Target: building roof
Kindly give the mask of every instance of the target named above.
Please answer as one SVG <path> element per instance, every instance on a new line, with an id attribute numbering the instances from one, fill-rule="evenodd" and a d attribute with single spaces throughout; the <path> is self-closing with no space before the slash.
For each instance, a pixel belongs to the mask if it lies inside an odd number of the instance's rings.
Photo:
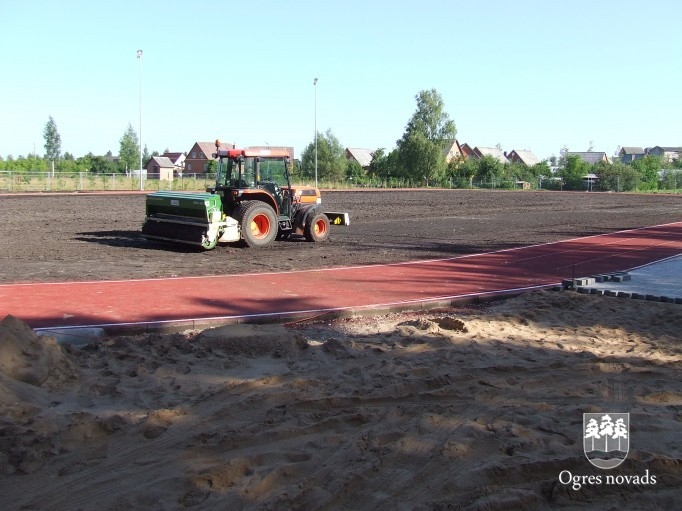
<path id="1" fill-rule="evenodd" d="M 515 153 L 519 160 L 525 165 L 530 167 L 536 165 L 540 163 L 540 161 L 532 151 L 528 150 L 513 150 L 512 153 Z"/>
<path id="2" fill-rule="evenodd" d="M 503 151 L 495 147 L 482 147 L 476 146 L 474 149 L 474 153 L 479 157 L 490 156 L 496 159 L 502 163 L 508 163 L 508 159 L 505 156 Z"/>
<path id="3" fill-rule="evenodd" d="M 567 152 L 565 156 L 577 156 L 581 159 L 587 163 L 594 164 L 599 162 L 604 161 L 608 162 L 609 160 L 605 152 L 587 151 L 589 152 Z"/>
<path id="4" fill-rule="evenodd" d="M 150 163 L 152 161 L 161 168 L 174 168 L 175 166 L 173 162 L 167 157 L 161 156 L 155 156 L 150 159 Z M 149 166 L 149 161 L 148 164 Z"/>
<path id="5" fill-rule="evenodd" d="M 181 165 L 185 158 L 185 154 L 182 152 L 166 152 L 161 155 L 162 157 L 166 157 L 172 161 L 174 165 Z"/>
<path id="6" fill-rule="evenodd" d="M 474 151 L 468 143 L 460 144 L 460 148 L 463 156 L 467 157 L 471 156 L 475 154 Z"/>
<path id="7" fill-rule="evenodd" d="M 623 146 L 619 152 L 620 157 L 621 156 L 629 154 L 645 154 L 645 150 L 641 147 L 631 146 Z"/>
<path id="8" fill-rule="evenodd" d="M 204 155 L 205 159 L 210 160 L 214 160 L 213 154 L 216 152 L 216 148 L 215 141 L 211 142 L 201 142 L 197 141 L 194 145 L 195 145 L 201 150 Z M 235 149 L 234 144 L 220 142 L 220 150 L 224 150 Z"/>
<path id="9" fill-rule="evenodd" d="M 682 147 L 660 146 L 656 146 L 650 149 L 653 149 L 658 148 L 664 151 L 665 152 L 682 152 Z"/>
<path id="10" fill-rule="evenodd" d="M 364 168 L 369 166 L 372 160 L 372 157 L 375 150 L 371 149 L 359 148 L 346 148 L 347 157 L 350 156 L 356 161 Z"/>

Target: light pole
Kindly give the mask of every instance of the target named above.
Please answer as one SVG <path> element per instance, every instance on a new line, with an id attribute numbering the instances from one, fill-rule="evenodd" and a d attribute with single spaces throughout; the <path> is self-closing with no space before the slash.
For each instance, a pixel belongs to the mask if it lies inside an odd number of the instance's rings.
<path id="1" fill-rule="evenodd" d="M 316 102 L 317 104 L 316 97 L 317 97 L 316 90 L 316 85 L 318 81 L 318 78 L 314 78 L 314 92 L 315 90 L 314 96 L 315 100 L 314 105 L 314 125 L 315 133 L 314 137 L 315 151 L 315 186 L 317 189 L 318 183 L 318 160 L 317 137 L 317 129 L 316 106 Z"/>
<path id="2" fill-rule="evenodd" d="M 143 50 L 139 49 L 141 50 L 137 50 L 137 57 L 139 64 L 139 133 L 139 166 L 140 188 L 141 192 L 144 188 L 143 184 L 142 167 L 142 100 L 142 60 Z"/>

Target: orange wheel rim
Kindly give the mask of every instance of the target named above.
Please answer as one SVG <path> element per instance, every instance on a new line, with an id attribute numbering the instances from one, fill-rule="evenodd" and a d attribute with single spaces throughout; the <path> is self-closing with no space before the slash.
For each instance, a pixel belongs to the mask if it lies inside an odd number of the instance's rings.
<path id="1" fill-rule="evenodd" d="M 319 236 L 325 234 L 327 228 L 325 223 L 324 220 L 319 220 L 315 223 L 314 228 L 314 230 L 315 234 Z"/>
<path id="2" fill-rule="evenodd" d="M 262 214 L 254 217 L 251 223 L 251 232 L 255 237 L 260 238 L 266 237 L 270 230 L 270 222 L 267 216 Z"/>

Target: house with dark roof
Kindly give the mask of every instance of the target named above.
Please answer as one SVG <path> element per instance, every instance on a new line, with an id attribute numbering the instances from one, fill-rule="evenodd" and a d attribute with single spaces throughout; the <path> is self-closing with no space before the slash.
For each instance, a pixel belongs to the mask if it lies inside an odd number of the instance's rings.
<path id="1" fill-rule="evenodd" d="M 654 146 L 656 147 L 646 149 L 646 153 L 649 155 L 661 157 L 664 161 L 671 162 L 679 160 L 682 154 L 682 147 L 672 147 L 668 146 L 664 147 L 660 146 Z"/>
<path id="2" fill-rule="evenodd" d="M 190 151 L 186 154 L 185 163 L 185 173 L 190 174 L 205 174 L 206 172 L 208 162 L 216 159 L 213 155 L 216 151 L 216 146 L 215 142 L 195 142 Z M 224 143 L 220 142 L 220 150 L 235 149 L 235 144 Z"/>
<path id="3" fill-rule="evenodd" d="M 587 152 L 566 152 L 566 157 L 575 156 L 579 157 L 583 161 L 590 164 L 595 164 L 601 162 L 610 163 L 609 159 L 606 153 L 602 152 L 589 151 Z"/>
<path id="4" fill-rule="evenodd" d="M 166 157 L 172 162 L 175 167 L 182 169 L 184 169 L 184 165 L 186 154 L 182 152 L 165 152 L 160 156 Z"/>
<path id="5" fill-rule="evenodd" d="M 359 148 L 345 148 L 345 156 L 347 160 L 352 161 L 356 161 L 363 169 L 367 170 L 369 167 L 375 150 L 371 149 Z"/>
<path id="6" fill-rule="evenodd" d="M 528 150 L 513 150 L 508 153 L 504 153 L 507 159 L 512 163 L 516 163 L 530 167 L 540 163 L 540 160 L 536 157 L 532 151 Z"/>
<path id="7" fill-rule="evenodd" d="M 643 158 L 646 154 L 645 150 L 641 147 L 631 146 L 622 146 L 618 153 L 618 157 L 622 163 L 629 163 L 639 159 Z"/>

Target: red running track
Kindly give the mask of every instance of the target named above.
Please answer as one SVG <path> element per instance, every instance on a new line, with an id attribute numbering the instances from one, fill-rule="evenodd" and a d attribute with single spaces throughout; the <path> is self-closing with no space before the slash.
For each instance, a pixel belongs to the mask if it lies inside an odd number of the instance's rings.
<path id="1" fill-rule="evenodd" d="M 284 318 L 311 317 L 329 312 L 374 309 L 390 311 L 416 308 L 425 303 L 437 304 L 517 292 L 521 290 L 557 285 L 564 279 L 628 270 L 653 262 L 682 254 L 682 222 L 488 253 L 444 259 L 403 263 L 294 272 L 120 281 L 14 284 L 0 285 L 0 319 L 9 313 L 22 319 L 33 328 L 65 328 L 91 326 L 138 329 L 168 327 L 191 328 L 216 322 L 263 321 Z"/>

